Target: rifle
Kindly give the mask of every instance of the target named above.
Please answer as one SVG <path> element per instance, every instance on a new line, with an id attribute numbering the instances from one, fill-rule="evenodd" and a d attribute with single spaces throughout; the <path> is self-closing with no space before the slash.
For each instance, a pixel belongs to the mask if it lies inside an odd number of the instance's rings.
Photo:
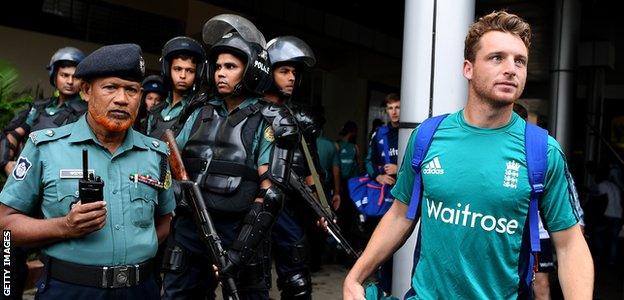
<path id="1" fill-rule="evenodd" d="M 333 214 L 326 212 L 312 190 L 304 181 L 304 179 L 298 176 L 291 170 L 289 177 L 289 186 L 300 194 L 313 210 L 317 216 L 325 218 L 328 226 L 328 231 L 336 241 L 340 244 L 347 254 L 358 260 L 360 253 L 356 252 L 354 249 L 344 237 L 341 233 L 339 226 L 335 223 Z"/>
<path id="2" fill-rule="evenodd" d="M 196 182 L 190 181 L 179 152 L 173 132 L 168 128 L 161 138 L 168 146 L 170 152 L 169 157 L 169 162 L 173 177 L 178 181 L 186 198 L 192 206 L 192 213 L 200 234 L 202 240 L 210 250 L 219 270 L 222 270 L 227 264 L 227 252 L 223 247 L 206 206 L 197 182 L 200 182 L 204 175 L 200 174 Z M 233 278 L 228 277 L 221 280 L 229 294 L 231 299 L 236 300 L 240 299 L 237 292 L 237 288 Z"/>
<path id="3" fill-rule="evenodd" d="M 319 178 L 319 175 L 314 164 L 311 154 L 304 136 L 302 134 L 301 138 L 300 145 L 302 149 L 312 176 L 319 202 L 324 213 L 332 217 L 327 220 L 335 220 L 336 217 L 331 209 L 329 204 L 326 198 L 326 195 L 321 182 Z"/>

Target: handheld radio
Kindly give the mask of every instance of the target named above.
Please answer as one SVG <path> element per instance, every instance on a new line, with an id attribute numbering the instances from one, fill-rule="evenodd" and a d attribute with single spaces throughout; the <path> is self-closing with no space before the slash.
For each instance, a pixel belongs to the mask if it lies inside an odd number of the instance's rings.
<path id="1" fill-rule="evenodd" d="M 79 181 L 79 197 L 82 204 L 94 202 L 103 200 L 103 192 L 104 182 L 102 181 L 100 176 L 94 177 L 94 173 L 89 173 L 88 166 L 88 150 L 84 148 L 82 152 L 83 170 L 83 177 Z"/>

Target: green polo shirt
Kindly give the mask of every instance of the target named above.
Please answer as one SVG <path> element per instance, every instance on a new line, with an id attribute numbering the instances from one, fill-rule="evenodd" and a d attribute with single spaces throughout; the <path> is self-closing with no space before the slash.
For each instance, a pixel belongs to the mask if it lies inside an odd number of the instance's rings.
<path id="1" fill-rule="evenodd" d="M 37 131 L 32 133 L 13 171 L 0 195 L 0 202 L 26 214 L 32 214 L 40 210 L 46 219 L 66 216 L 70 210 L 70 205 L 78 199 L 78 183 L 82 168 L 82 150 L 87 148 L 89 157 L 89 168 L 104 181 L 104 199 L 107 203 L 107 214 L 106 225 L 101 229 L 79 238 L 65 239 L 42 247 L 42 251 L 49 256 L 78 264 L 108 266 L 139 263 L 155 256 L 158 245 L 154 220 L 155 216 L 171 213 L 175 207 L 172 190 L 153 187 L 144 183 L 131 181 L 128 177 L 133 174 L 148 175 L 163 181 L 169 171 L 167 163 L 167 146 L 162 142 L 145 136 L 130 128 L 122 144 L 113 155 L 99 143 L 83 116 L 76 122 L 59 128 Z"/>
<path id="2" fill-rule="evenodd" d="M 337 142 L 339 146 L 339 151 L 338 156 L 340 164 L 341 174 L 341 179 L 347 179 L 358 176 L 359 171 L 359 167 L 357 161 L 357 154 L 356 145 L 353 143 L 340 140 Z"/>
<path id="3" fill-rule="evenodd" d="M 54 115 L 61 111 L 69 108 L 70 103 L 80 101 L 85 101 L 81 98 L 79 93 L 66 100 L 60 105 L 58 105 L 59 100 L 58 96 L 53 97 L 44 107 L 45 113 L 49 115 Z M 33 126 L 36 116 L 38 115 L 35 106 L 29 112 L 27 117 L 26 122 L 29 126 Z"/>
<path id="4" fill-rule="evenodd" d="M 340 163 L 335 143 L 328 138 L 323 136 L 319 136 L 316 141 L 316 144 L 319 157 L 319 163 L 325 173 L 324 184 L 328 186 L 333 186 L 333 166 L 340 166 Z"/>
<path id="5" fill-rule="evenodd" d="M 163 108 L 160 113 L 164 121 L 168 121 L 175 118 L 179 117 L 187 106 L 190 98 L 190 92 L 188 95 L 184 96 L 182 100 L 178 102 L 174 105 L 172 105 L 172 95 L 170 92 L 168 96 L 165 100 L 165 103 L 168 103 Z M 154 116 L 150 114 L 148 121 L 148 133 L 150 133 L 152 129 L 154 122 Z"/>
<path id="6" fill-rule="evenodd" d="M 258 157 L 256 167 L 269 163 L 272 144 L 274 138 L 272 134 L 267 134 L 266 132 L 272 129 L 266 129 L 271 126 L 263 119 L 262 119 L 254 137 L 252 145 L 252 149 L 255 151 L 259 146 Z M 239 110 L 255 104 L 260 100 L 257 98 L 247 98 L 236 108 L 229 113 L 224 100 L 219 98 L 209 101 L 209 104 L 213 106 L 216 112 L 222 117 L 230 116 Z M 179 149 L 183 149 L 190 136 L 193 125 L 203 109 L 196 109 L 186 121 L 176 139 Z"/>

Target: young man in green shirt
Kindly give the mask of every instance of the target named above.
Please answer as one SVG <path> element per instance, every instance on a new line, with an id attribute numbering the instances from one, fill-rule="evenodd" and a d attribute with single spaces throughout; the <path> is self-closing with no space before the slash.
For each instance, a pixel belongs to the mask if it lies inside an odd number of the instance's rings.
<path id="1" fill-rule="evenodd" d="M 423 184 L 419 256 L 411 282 L 413 292 L 410 299 L 456 298 L 479 299 L 514 299 L 528 296 L 520 288 L 523 279 L 518 273 L 526 257 L 528 230 L 526 223 L 531 189 L 529 185 L 524 140 L 525 121 L 512 112 L 513 103 L 521 96 L 526 80 L 530 31 L 529 25 L 517 16 L 504 12 L 495 12 L 481 18 L 471 26 L 465 42 L 465 56 L 463 74 L 469 81 L 468 101 L 464 109 L 448 116 L 439 126 L 421 166 Z M 591 299 L 593 284 L 593 265 L 589 251 L 578 224 L 579 219 L 574 206 L 574 198 L 564 156 L 558 144 L 552 137 L 548 139 L 548 169 L 545 179 L 545 191 L 539 202 L 544 224 L 550 231 L 559 261 L 559 278 L 565 299 Z M 415 173 L 410 164 L 415 138 L 414 132 L 410 139 L 396 185 L 392 192 L 397 200 L 381 221 L 362 256 L 345 279 L 343 290 L 344 299 L 363 299 L 364 293 L 361 283 L 408 238 L 416 222 L 406 218 Z"/>

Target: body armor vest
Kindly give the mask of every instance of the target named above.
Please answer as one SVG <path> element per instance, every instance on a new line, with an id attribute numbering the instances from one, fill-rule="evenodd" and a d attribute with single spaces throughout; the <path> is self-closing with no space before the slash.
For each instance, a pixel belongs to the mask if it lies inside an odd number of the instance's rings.
<path id="1" fill-rule="evenodd" d="M 220 117 L 212 105 L 204 106 L 193 127 L 191 135 L 182 152 L 183 160 L 191 180 L 196 181 L 200 178 L 198 183 L 202 192 L 207 207 L 213 210 L 229 212 L 242 212 L 248 210 L 256 197 L 259 187 L 259 178 L 255 164 L 258 157 L 257 149 L 253 149 L 253 141 L 263 117 L 260 111 L 263 104 L 258 103 L 236 111 L 226 117 Z"/>
<path id="2" fill-rule="evenodd" d="M 160 139 L 164 133 L 167 129 L 171 129 L 176 137 L 178 133 L 182 126 L 179 127 L 178 120 L 182 114 L 167 120 L 164 119 L 161 114 L 162 110 L 169 104 L 164 101 L 153 109 L 150 114 L 153 116 L 153 122 L 150 129 L 149 136 L 155 138 Z"/>
<path id="3" fill-rule="evenodd" d="M 31 132 L 34 131 L 51 128 L 56 128 L 77 121 L 87 110 L 87 103 L 84 101 L 76 101 L 66 102 L 65 106 L 62 109 L 51 115 L 46 112 L 45 109 L 48 105 L 54 101 L 54 97 L 43 101 L 38 101 L 34 103 L 33 107 L 36 113 L 33 123 L 30 129 Z"/>

